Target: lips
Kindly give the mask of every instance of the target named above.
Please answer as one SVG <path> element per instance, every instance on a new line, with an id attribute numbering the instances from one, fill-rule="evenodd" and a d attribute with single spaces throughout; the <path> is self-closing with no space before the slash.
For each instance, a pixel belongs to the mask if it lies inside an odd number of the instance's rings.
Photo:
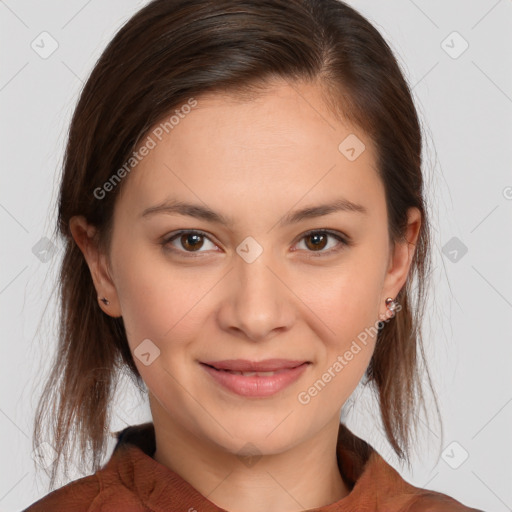
<path id="1" fill-rule="evenodd" d="M 241 359 L 234 360 L 206 361 L 201 363 L 221 371 L 222 370 L 234 373 L 255 373 L 262 374 L 270 372 L 271 375 L 273 372 L 277 373 L 303 365 L 309 361 L 301 360 L 273 359 L 269 359 L 261 361 L 253 361 Z"/>
<path id="2" fill-rule="evenodd" d="M 237 359 L 239 360 L 231 360 L 200 362 L 201 366 L 214 381 L 227 391 L 248 398 L 266 398 L 278 393 L 296 381 L 306 372 L 310 362 L 301 360 L 271 359 L 257 362 Z"/>

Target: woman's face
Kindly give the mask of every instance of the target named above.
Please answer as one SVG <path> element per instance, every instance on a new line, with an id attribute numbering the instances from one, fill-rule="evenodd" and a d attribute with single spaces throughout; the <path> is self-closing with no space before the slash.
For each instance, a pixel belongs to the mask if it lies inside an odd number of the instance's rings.
<path id="1" fill-rule="evenodd" d="M 339 417 L 341 407 L 357 385 L 366 370 L 374 348 L 376 323 L 386 315 L 385 298 L 396 296 L 406 280 L 413 246 L 398 245 L 393 255 L 389 244 L 384 189 L 375 167 L 375 152 L 367 135 L 334 119 L 323 103 L 319 89 L 312 85 L 290 86 L 283 81 L 256 100 L 244 102 L 217 95 L 196 97 L 197 105 L 171 129 L 150 132 L 156 144 L 131 171 L 117 201 L 108 273 L 88 258 L 99 295 L 111 300 L 102 310 L 114 316 L 122 315 L 135 363 L 149 390 L 153 412 L 165 421 L 234 453 L 249 441 L 263 453 L 276 453 L 308 438 Z M 284 371 L 279 378 L 297 377 L 282 388 L 276 388 L 276 376 L 228 376 L 226 371 L 209 369 L 203 363 L 239 359 L 257 362 L 274 358 L 306 363 L 299 370 Z M 415 241 L 420 219 L 413 214 L 409 238 Z M 220 374 L 237 388 L 232 390 L 219 382 Z M 340 208 L 349 202 L 359 206 L 352 209 Z M 184 236 L 179 231 L 195 231 Z"/>

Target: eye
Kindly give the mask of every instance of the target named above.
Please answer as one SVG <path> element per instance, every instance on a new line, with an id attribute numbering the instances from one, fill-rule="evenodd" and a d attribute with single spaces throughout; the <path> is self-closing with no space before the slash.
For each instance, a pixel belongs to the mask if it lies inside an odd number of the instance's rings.
<path id="1" fill-rule="evenodd" d="M 181 231 L 164 240 L 161 244 L 172 251 L 190 253 L 205 252 L 207 251 L 200 251 L 205 245 L 205 239 L 215 248 L 216 246 L 208 237 L 204 232 L 192 230 L 187 231 Z M 172 243 L 176 241 L 176 246 Z M 176 248 L 177 244 L 181 248 Z"/>
<path id="2" fill-rule="evenodd" d="M 337 232 L 332 232 L 328 230 L 314 230 L 306 233 L 301 237 L 300 242 L 304 240 L 304 244 L 307 252 L 314 253 L 320 253 L 318 254 L 312 254 L 309 256 L 320 256 L 339 251 L 345 246 L 350 245 L 348 238 Z M 339 241 L 338 242 L 331 245 L 327 250 L 323 250 L 329 245 L 329 238 Z"/>
<path id="3" fill-rule="evenodd" d="M 350 239 L 340 233 L 327 230 L 312 230 L 302 235 L 298 243 L 304 240 L 305 250 L 310 253 L 309 256 L 321 256 L 339 251 L 345 246 L 350 246 Z M 201 253 L 213 248 L 215 250 L 216 246 L 204 232 L 195 230 L 183 230 L 173 234 L 165 239 L 161 243 L 165 248 L 174 252 L 185 253 L 192 256 L 192 253 Z M 339 242 L 332 244 L 329 248 L 329 239 Z M 212 244 L 209 249 L 207 243 Z M 205 248 L 205 241 L 206 245 L 206 250 L 200 250 Z M 328 246 L 328 250 L 323 250 Z"/>

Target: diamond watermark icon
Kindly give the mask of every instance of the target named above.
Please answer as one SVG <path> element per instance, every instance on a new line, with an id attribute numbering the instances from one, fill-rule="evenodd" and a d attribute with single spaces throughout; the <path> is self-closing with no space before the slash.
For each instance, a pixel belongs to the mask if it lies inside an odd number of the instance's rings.
<path id="1" fill-rule="evenodd" d="M 443 451 L 441 456 L 444 461 L 453 469 L 457 469 L 468 459 L 469 453 L 456 441 L 452 441 Z"/>
<path id="2" fill-rule="evenodd" d="M 468 252 L 468 248 L 460 239 L 456 237 L 452 237 L 442 248 L 442 252 L 451 262 L 456 263 Z"/>
<path id="3" fill-rule="evenodd" d="M 53 36 L 46 31 L 42 31 L 31 43 L 31 48 L 43 59 L 47 59 L 58 49 L 59 45 Z"/>
<path id="4" fill-rule="evenodd" d="M 460 57 L 468 48 L 469 44 L 465 38 L 457 31 L 452 31 L 441 43 L 441 47 L 452 59 L 456 59 Z"/>
<path id="5" fill-rule="evenodd" d="M 366 147 L 364 143 L 354 134 L 350 134 L 339 144 L 338 149 L 349 161 L 355 161 L 364 151 Z"/>
<path id="6" fill-rule="evenodd" d="M 262 455 L 258 448 L 252 443 L 248 443 L 238 452 L 237 456 L 243 464 L 250 468 L 252 467 L 261 459 Z"/>
<path id="7" fill-rule="evenodd" d="M 57 453 L 55 449 L 47 442 L 43 442 L 37 446 L 35 450 L 31 454 L 32 459 L 42 468 L 48 468 L 55 461 L 57 457 Z"/>
<path id="8" fill-rule="evenodd" d="M 50 240 L 46 237 L 42 237 L 32 248 L 32 252 L 41 262 L 46 263 L 52 258 L 56 251 L 56 245 Z"/>
<path id="9" fill-rule="evenodd" d="M 237 246 L 236 251 L 247 263 L 252 263 L 262 254 L 263 250 L 262 246 L 252 237 L 248 236 Z"/>
<path id="10" fill-rule="evenodd" d="M 145 339 L 134 349 L 134 355 L 146 366 L 151 365 L 160 355 L 160 349 L 149 339 Z"/>

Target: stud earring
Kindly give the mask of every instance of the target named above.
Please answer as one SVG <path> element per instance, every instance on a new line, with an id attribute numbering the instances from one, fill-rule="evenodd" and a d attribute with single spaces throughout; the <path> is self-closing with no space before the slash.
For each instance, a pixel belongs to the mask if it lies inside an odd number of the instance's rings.
<path id="1" fill-rule="evenodd" d="M 111 303 L 104 297 L 100 299 L 105 305 L 109 305 Z"/>
<path id="2" fill-rule="evenodd" d="M 385 302 L 388 309 L 390 311 L 393 313 L 392 317 L 393 315 L 394 317 L 394 312 L 398 305 L 398 302 L 392 298 L 391 297 L 387 297 Z"/>

